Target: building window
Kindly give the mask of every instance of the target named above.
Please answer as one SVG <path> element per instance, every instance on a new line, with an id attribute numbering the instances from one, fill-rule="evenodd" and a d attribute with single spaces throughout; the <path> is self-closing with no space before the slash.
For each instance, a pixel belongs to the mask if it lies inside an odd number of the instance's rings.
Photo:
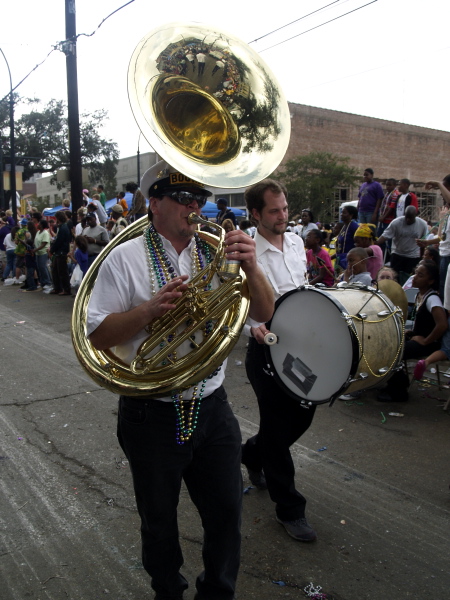
<path id="1" fill-rule="evenodd" d="M 237 193 L 235 194 L 231 194 L 227 197 L 228 203 L 229 201 L 229 206 L 234 207 L 245 207 L 244 193 Z M 227 196 L 222 196 L 225 197 Z"/>
<path id="2" fill-rule="evenodd" d="M 435 192 L 425 191 L 415 193 L 418 199 L 419 211 L 419 217 L 426 221 L 431 221 L 433 224 L 439 222 L 439 215 L 438 196 Z"/>

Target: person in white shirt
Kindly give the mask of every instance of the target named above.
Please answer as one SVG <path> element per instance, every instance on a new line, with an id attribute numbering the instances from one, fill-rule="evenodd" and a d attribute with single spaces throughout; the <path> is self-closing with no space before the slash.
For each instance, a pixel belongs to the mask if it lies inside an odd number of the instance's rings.
<path id="1" fill-rule="evenodd" d="M 142 520 L 141 532 L 143 565 L 151 577 L 157 600 L 181 600 L 188 583 L 180 571 L 183 560 L 177 525 L 177 509 L 182 480 L 200 514 L 204 531 L 203 556 L 205 569 L 196 580 L 197 599 L 233 600 L 239 564 L 242 481 L 240 462 L 241 440 L 239 425 L 231 410 L 223 384 L 225 362 L 196 385 L 184 390 L 175 389 L 169 397 L 143 397 L 121 396 L 119 402 L 118 433 L 120 444 L 130 464 L 139 512 Z M 135 358 L 138 348 L 147 337 L 149 324 L 176 308 L 174 304 L 188 288 L 187 282 L 214 259 L 209 248 L 196 233 L 196 225 L 189 222 L 188 215 L 194 211 L 198 216 L 211 192 L 162 161 L 145 173 L 140 186 L 149 199 L 149 223 L 143 234 L 115 247 L 101 265 L 88 306 L 87 333 L 93 346 L 99 350 L 113 348 L 116 355 L 128 364 Z M 242 231 L 235 230 L 225 234 L 226 255 L 241 262 L 241 267 L 246 274 L 250 295 L 250 315 L 256 319 L 268 319 L 273 311 L 273 294 L 257 264 L 254 241 Z M 185 358 L 192 343 L 188 338 L 172 351 Z M 197 340 L 208 333 L 208 324 L 194 333 Z M 216 275 L 211 282 L 213 288 L 220 284 Z M 165 337 L 175 337 L 180 332 L 169 333 Z"/>
<path id="2" fill-rule="evenodd" d="M 446 281 L 448 269 L 450 265 L 450 174 L 443 178 L 442 182 L 434 180 L 427 181 L 425 185 L 425 190 L 439 190 L 441 194 L 444 204 L 439 216 L 438 240 L 417 240 L 418 246 L 425 247 L 428 245 L 432 245 L 439 241 L 440 267 L 440 294 L 441 300 L 444 296 L 444 289 Z"/>
<path id="3" fill-rule="evenodd" d="M 303 209 L 301 216 L 301 220 L 303 227 L 301 231 L 301 236 L 305 242 L 308 232 L 314 229 L 318 229 L 317 225 L 314 222 L 313 212 L 308 209 Z"/>
<path id="4" fill-rule="evenodd" d="M 196 56 L 198 64 L 198 74 L 199 76 L 203 75 L 205 66 L 206 56 L 203 52 L 199 52 Z"/>
<path id="5" fill-rule="evenodd" d="M 427 223 L 418 217 L 416 208 L 412 206 L 408 206 L 405 212 L 405 216 L 394 219 L 381 236 L 375 243 L 380 246 L 388 239 L 392 239 L 392 251 L 390 265 L 399 275 L 399 283 L 402 285 L 408 278 L 420 260 L 420 249 L 417 243 L 418 240 L 426 241 L 425 239 L 428 234 Z"/>
<path id="6" fill-rule="evenodd" d="M 91 199 L 86 193 L 87 190 L 83 190 L 83 198 L 87 201 L 87 205 L 92 204 L 96 205 L 96 213 L 98 222 L 101 226 L 105 227 L 108 219 L 107 214 L 105 210 L 100 201 L 100 196 L 96 193 Z"/>
<path id="7" fill-rule="evenodd" d="M 242 462 L 247 468 L 251 482 L 259 489 L 268 489 L 271 498 L 276 504 L 276 517 L 290 536 L 299 541 L 310 542 L 316 540 L 316 533 L 305 518 L 306 499 L 295 487 L 295 470 L 289 448 L 310 427 L 316 406 L 305 407 L 286 393 L 267 371 L 264 347 L 264 337 L 268 332 L 266 324 L 248 320 L 245 331 L 251 335 L 246 360 L 247 375 L 256 394 L 260 411 L 260 425 L 258 433 L 247 440 L 243 447 Z M 288 215 L 287 190 L 282 184 L 269 178 L 248 188 L 244 194 L 249 213 L 258 224 L 255 236 L 257 259 L 273 289 L 276 299 L 306 283 L 306 255 L 302 238 L 294 233 L 287 233 Z"/>

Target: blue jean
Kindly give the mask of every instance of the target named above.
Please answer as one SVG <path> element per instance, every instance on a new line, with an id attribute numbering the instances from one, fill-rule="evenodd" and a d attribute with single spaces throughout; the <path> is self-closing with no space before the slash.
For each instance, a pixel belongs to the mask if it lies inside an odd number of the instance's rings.
<path id="1" fill-rule="evenodd" d="M 48 258 L 47 252 L 46 254 L 40 255 L 35 255 L 40 284 L 43 287 L 52 283 L 49 271 L 47 266 Z"/>
<path id="2" fill-rule="evenodd" d="M 34 277 L 36 268 L 36 263 L 35 259 L 33 255 L 28 254 L 25 256 L 26 276 L 26 289 L 32 290 L 37 288 L 37 282 Z"/>
<path id="3" fill-rule="evenodd" d="M 364 211 L 362 212 L 358 211 L 358 219 L 359 223 L 371 223 L 372 218 L 373 214 L 374 211 Z"/>
<path id="4" fill-rule="evenodd" d="M 152 578 L 152 587 L 160 597 L 180 597 L 189 584 L 179 571 L 183 563 L 178 531 L 177 510 L 182 480 L 184 480 L 190 496 L 200 515 L 204 532 L 203 553 L 204 570 L 198 577 L 196 583 L 199 600 L 233 600 L 240 559 L 240 535 L 242 492 L 242 480 L 240 467 L 241 451 L 241 436 L 238 423 L 229 406 L 224 388 L 220 388 L 203 400 L 198 417 L 198 423 L 190 441 L 178 446 L 175 438 L 176 412 L 172 403 L 153 399 L 144 399 L 121 396 L 119 402 L 118 435 L 119 442 L 129 462 L 132 474 L 137 506 L 141 519 L 142 559 L 144 568 Z"/>
<path id="5" fill-rule="evenodd" d="M 3 279 L 7 279 L 10 274 L 14 277 L 15 275 L 15 270 L 14 272 L 15 264 L 15 254 L 14 249 L 10 250 L 6 250 L 6 257 L 7 265 L 4 271 L 3 272 Z"/>

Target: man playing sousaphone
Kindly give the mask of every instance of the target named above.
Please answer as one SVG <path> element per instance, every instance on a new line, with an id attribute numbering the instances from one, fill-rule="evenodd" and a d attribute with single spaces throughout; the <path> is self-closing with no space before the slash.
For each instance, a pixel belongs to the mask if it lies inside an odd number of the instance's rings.
<path id="1" fill-rule="evenodd" d="M 205 569 L 196 580 L 197 600 L 233 600 L 239 564 L 242 485 L 240 466 L 241 436 L 238 423 L 231 411 L 223 385 L 225 363 L 196 385 L 185 391 L 158 398 L 121 396 L 119 401 L 118 438 L 131 467 L 137 505 L 142 523 L 143 566 L 152 578 L 152 586 L 158 600 L 180 600 L 189 584 L 180 572 L 183 561 L 178 535 L 177 508 L 181 484 L 183 480 L 200 514 L 204 531 L 203 559 Z M 93 346 L 100 351 L 115 347 L 114 353 L 129 365 L 141 344 L 149 335 L 144 328 L 175 308 L 174 302 L 186 291 L 188 281 L 212 260 L 208 247 L 196 234 L 196 225 L 190 223 L 187 216 L 194 211 L 198 216 L 210 193 L 203 185 L 177 172 L 166 163 L 161 162 L 150 169 L 142 178 L 141 189 L 149 198 L 149 225 L 142 235 L 118 245 L 105 259 L 99 271 L 88 307 L 87 333 Z M 239 260 L 246 275 L 251 299 L 250 316 L 258 322 L 268 321 L 273 311 L 273 293 L 257 263 L 254 241 L 242 231 L 227 232 L 225 239 L 227 257 Z M 187 353 L 192 341 L 186 340 L 175 351 L 181 356 Z M 214 289 L 219 283 L 216 275 L 211 284 Z M 208 335 L 206 330 L 196 332 L 195 336 Z"/>

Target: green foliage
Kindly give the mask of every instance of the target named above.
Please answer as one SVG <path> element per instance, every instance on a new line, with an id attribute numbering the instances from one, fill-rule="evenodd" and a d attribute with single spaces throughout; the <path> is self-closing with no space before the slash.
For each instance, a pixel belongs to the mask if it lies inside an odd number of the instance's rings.
<path id="1" fill-rule="evenodd" d="M 17 101 L 32 109 L 22 113 L 15 121 L 15 139 L 16 161 L 24 167 L 23 179 L 27 181 L 34 173 L 54 173 L 58 170 L 69 168 L 68 122 L 67 117 L 67 106 L 65 102 L 52 99 L 42 108 L 38 99 L 17 99 Z M 108 196 L 116 193 L 116 167 L 119 155 L 117 144 L 110 140 L 103 139 L 101 132 L 102 125 L 107 118 L 107 111 L 99 110 L 80 115 L 80 130 L 82 165 L 91 172 L 92 183 L 103 183 Z M 0 104 L 0 132 L 4 142 L 3 146 L 5 158 L 9 153 L 9 117 L 5 102 Z M 56 183 L 56 176 L 51 182 Z M 62 184 L 57 185 L 59 190 Z"/>
<path id="2" fill-rule="evenodd" d="M 343 157 L 325 152 L 313 152 L 306 155 L 298 156 L 288 161 L 274 174 L 273 178 L 283 182 L 287 187 L 289 195 L 289 210 L 291 215 L 300 214 L 302 209 L 308 208 L 312 211 L 316 220 L 324 222 L 334 219 L 334 193 L 338 187 L 351 187 L 361 176 L 356 168 L 349 165 L 349 157 Z"/>

